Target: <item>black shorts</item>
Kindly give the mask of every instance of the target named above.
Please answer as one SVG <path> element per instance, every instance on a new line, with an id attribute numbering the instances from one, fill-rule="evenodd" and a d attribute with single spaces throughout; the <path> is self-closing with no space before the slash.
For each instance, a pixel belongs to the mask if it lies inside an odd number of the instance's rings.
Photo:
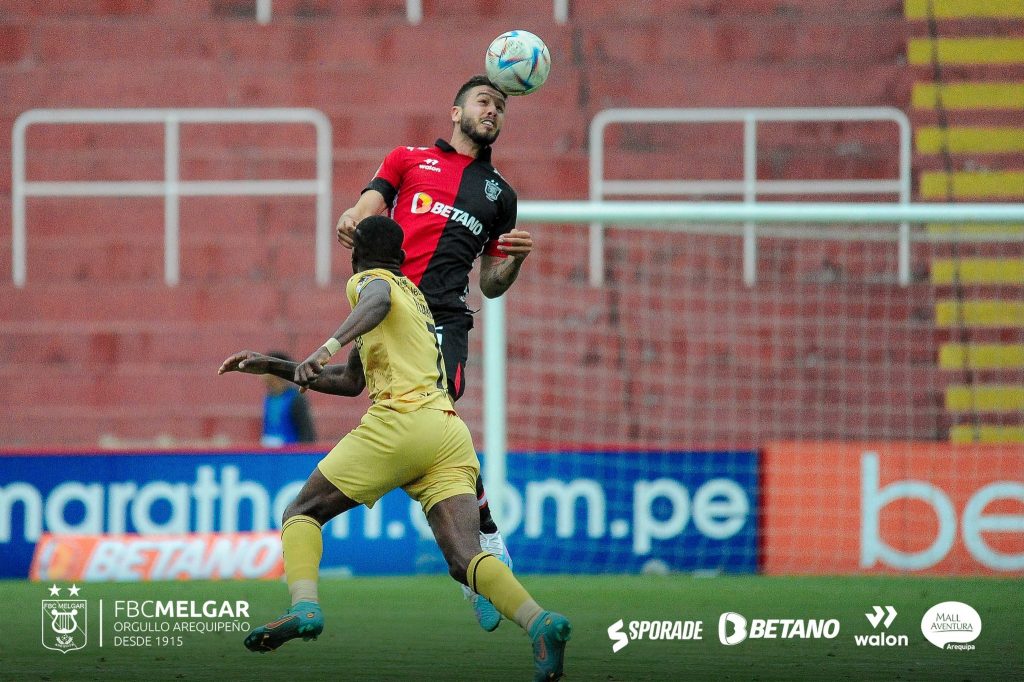
<path id="1" fill-rule="evenodd" d="M 439 340 L 443 357 L 445 362 L 445 369 L 448 381 L 448 390 L 453 400 L 457 400 L 464 394 L 466 386 L 465 367 L 468 356 L 468 335 L 473 326 L 473 319 L 471 315 L 465 314 L 453 315 L 435 318 L 435 327 Z"/>

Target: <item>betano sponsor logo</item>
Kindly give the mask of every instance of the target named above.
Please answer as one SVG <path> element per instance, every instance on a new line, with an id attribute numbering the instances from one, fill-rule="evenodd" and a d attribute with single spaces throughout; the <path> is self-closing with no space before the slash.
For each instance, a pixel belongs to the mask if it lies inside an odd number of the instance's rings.
<path id="1" fill-rule="evenodd" d="M 431 213 L 453 221 L 463 225 L 475 235 L 480 235 L 483 230 L 483 223 L 473 215 L 465 211 L 435 200 L 425 192 L 418 192 L 413 195 L 410 211 L 414 214 L 420 214 Z"/>
<path id="2" fill-rule="evenodd" d="M 953 548 L 957 533 L 958 521 L 955 508 L 948 495 L 939 487 L 920 480 L 897 480 L 883 487 L 880 483 L 879 455 L 874 452 L 864 452 L 861 458 L 862 494 L 861 504 L 862 516 L 861 568 L 873 567 L 878 560 L 894 568 L 905 570 L 920 570 L 933 567 L 949 554 Z M 1019 515 L 983 514 L 983 510 L 997 500 L 1016 500 L 1024 503 L 1024 484 L 1007 481 L 1001 481 L 986 486 L 970 497 L 963 511 L 961 527 L 964 544 L 972 557 L 989 568 L 1006 571 L 1021 570 L 1024 566 L 1024 554 L 1005 554 L 998 551 L 986 541 L 981 532 L 1019 532 L 1024 517 Z M 897 500 L 913 499 L 930 506 L 938 521 L 937 531 L 926 548 L 916 552 L 903 551 L 891 546 L 881 537 L 879 521 L 882 509 Z"/>
<path id="3" fill-rule="evenodd" d="M 719 621 L 719 639 L 721 643 L 728 646 L 737 645 L 749 639 L 832 639 L 838 636 L 840 629 L 840 622 L 836 619 L 753 619 L 748 622 L 747 618 L 737 612 L 726 612 L 721 615 Z"/>
<path id="4" fill-rule="evenodd" d="M 40 580 L 121 581 L 215 579 L 268 579 L 280 577 L 283 573 L 280 536 L 277 532 L 250 533 L 185 534 L 170 536 L 142 536 L 129 534 L 81 536 L 45 534 L 37 545 L 30 570 L 30 578 Z"/>
<path id="5" fill-rule="evenodd" d="M 1024 451 L 1019 446 L 892 442 L 888 443 L 777 443 L 766 446 L 764 460 L 765 470 L 792 472 L 789 476 L 767 478 L 764 499 L 772 501 L 763 508 L 764 572 L 770 574 L 805 572 L 832 573 L 930 571 L 953 575 L 985 573 L 1018 573 L 1024 570 L 1024 534 L 1024 481 L 1021 477 Z M 827 559 L 817 554 L 813 542 L 796 548 L 789 537 L 820 537 L 823 529 L 829 529 L 832 551 Z M 802 465 L 814 457 L 824 457 L 831 463 L 828 482 Z M 802 495 L 811 500 L 825 495 L 833 505 L 800 505 Z M 936 461 L 957 462 L 957 466 L 935 467 Z"/>
<path id="6" fill-rule="evenodd" d="M 651 641 L 668 640 L 702 640 L 703 621 L 697 620 L 639 620 L 630 621 L 628 625 L 628 636 L 623 630 L 624 620 L 620 619 L 608 628 L 608 635 L 612 642 L 612 652 L 616 653 L 633 641 L 646 639 Z"/>

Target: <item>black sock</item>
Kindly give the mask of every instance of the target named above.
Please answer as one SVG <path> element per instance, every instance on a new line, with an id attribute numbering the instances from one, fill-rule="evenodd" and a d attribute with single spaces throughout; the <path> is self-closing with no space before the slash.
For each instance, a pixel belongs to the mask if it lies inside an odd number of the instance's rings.
<path id="1" fill-rule="evenodd" d="M 487 534 L 499 532 L 490 512 L 486 499 L 481 477 L 477 478 L 477 492 L 478 502 L 483 500 L 483 504 L 479 506 L 480 524 L 480 532 Z"/>

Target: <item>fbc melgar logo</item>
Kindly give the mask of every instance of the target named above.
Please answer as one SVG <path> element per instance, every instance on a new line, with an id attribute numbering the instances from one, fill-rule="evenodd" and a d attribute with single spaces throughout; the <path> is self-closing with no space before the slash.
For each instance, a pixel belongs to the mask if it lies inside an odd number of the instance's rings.
<path id="1" fill-rule="evenodd" d="M 761 619 L 757 618 L 750 620 L 738 613 L 726 612 L 721 615 L 719 621 L 719 639 L 722 644 L 729 646 L 736 645 L 748 639 L 833 639 L 839 635 L 840 625 L 838 619 Z"/>
<path id="2" fill-rule="evenodd" d="M 66 653 L 84 648 L 87 643 L 87 600 L 77 598 L 80 590 L 75 584 L 68 588 L 68 598 L 61 598 L 61 588 L 54 585 L 49 588 L 49 598 L 41 601 L 42 644 L 45 648 Z"/>
<path id="3" fill-rule="evenodd" d="M 921 622 L 921 630 L 926 639 L 934 645 L 942 649 L 967 651 L 974 650 L 975 646 L 969 643 L 977 639 L 981 631 L 981 619 L 977 611 L 969 605 L 958 601 L 946 601 L 931 607 L 924 615 Z"/>
<path id="4" fill-rule="evenodd" d="M 607 631 L 609 637 L 612 641 L 612 652 L 616 653 L 633 641 L 646 639 L 651 640 L 702 640 L 702 634 L 703 622 L 698 620 L 674 621 L 663 620 L 659 621 L 642 620 L 638 621 L 630 621 L 628 625 L 628 635 L 623 630 L 624 620 L 620 619 L 610 626 Z"/>

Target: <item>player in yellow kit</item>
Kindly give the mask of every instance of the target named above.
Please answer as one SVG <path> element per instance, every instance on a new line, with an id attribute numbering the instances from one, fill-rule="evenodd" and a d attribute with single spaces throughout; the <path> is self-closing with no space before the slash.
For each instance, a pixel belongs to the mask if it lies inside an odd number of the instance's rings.
<path id="1" fill-rule="evenodd" d="M 322 551 L 322 524 L 362 503 L 371 508 L 382 495 L 399 486 L 421 504 L 453 578 L 489 599 L 502 614 L 525 629 L 533 643 L 536 680 L 554 680 L 562 676 L 564 647 L 572 628 L 566 617 L 541 609 L 500 559 L 480 549 L 476 489 L 479 465 L 467 425 L 457 416 L 446 388 L 443 357 L 437 343 L 430 311 L 419 289 L 401 274 L 403 232 L 398 224 L 386 216 L 373 216 L 360 222 L 354 234 L 353 275 L 346 289 L 353 311 L 330 339 L 299 365 L 245 350 L 228 357 L 219 369 L 220 374 L 233 371 L 281 376 L 311 390 L 355 397 L 367 387 L 372 404 L 358 426 L 338 443 L 321 461 L 283 515 L 282 538 L 285 568 L 292 606 L 283 617 L 251 631 L 244 643 L 252 651 L 271 651 L 293 638 L 315 639 L 325 627 L 316 589 Z M 346 364 L 327 366 L 333 354 L 352 341 L 356 341 Z"/>

